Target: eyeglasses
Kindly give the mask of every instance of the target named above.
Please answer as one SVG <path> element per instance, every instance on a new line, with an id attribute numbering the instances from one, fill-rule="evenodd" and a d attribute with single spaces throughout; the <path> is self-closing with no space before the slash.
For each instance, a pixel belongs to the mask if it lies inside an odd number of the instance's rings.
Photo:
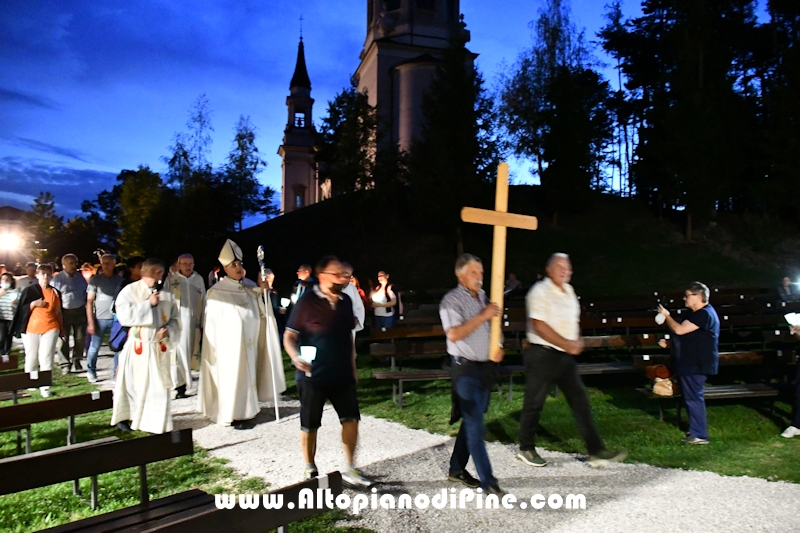
<path id="1" fill-rule="evenodd" d="M 341 272 L 328 272 L 324 271 L 319 274 L 325 274 L 333 276 L 339 278 L 349 278 L 350 276 L 345 274 Z"/>
<path id="2" fill-rule="evenodd" d="M 684 295 L 684 298 L 687 298 L 691 296 L 696 296 L 696 294 L 690 292 L 686 292 Z"/>

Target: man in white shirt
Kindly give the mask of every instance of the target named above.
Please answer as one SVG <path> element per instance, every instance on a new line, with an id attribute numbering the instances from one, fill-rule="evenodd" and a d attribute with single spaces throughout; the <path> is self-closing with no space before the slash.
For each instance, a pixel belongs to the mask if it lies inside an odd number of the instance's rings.
<path id="1" fill-rule="evenodd" d="M 557 385 L 562 391 L 574 414 L 579 432 L 586 444 L 591 466 L 600 466 L 613 462 L 623 461 L 628 455 L 625 451 L 614 452 L 607 449 L 594 423 L 587 392 L 580 377 L 575 359 L 583 350 L 584 346 L 579 324 L 581 309 L 575 293 L 570 284 L 572 269 L 569 257 L 561 252 L 551 255 L 546 267 L 547 277 L 533 286 L 526 297 L 528 339 L 532 346 L 524 353 L 525 395 L 520 420 L 520 451 L 516 458 L 531 466 L 543 467 L 548 463 L 536 453 L 534 442 L 543 406 L 552 385 Z"/>
<path id="2" fill-rule="evenodd" d="M 350 283 L 353 273 L 353 266 L 346 262 L 342 262 L 343 275 L 346 277 L 348 282 L 342 291 L 350 297 L 352 301 L 355 324 L 352 333 L 354 340 L 356 332 L 363 330 L 365 319 L 365 307 L 356 287 Z"/>

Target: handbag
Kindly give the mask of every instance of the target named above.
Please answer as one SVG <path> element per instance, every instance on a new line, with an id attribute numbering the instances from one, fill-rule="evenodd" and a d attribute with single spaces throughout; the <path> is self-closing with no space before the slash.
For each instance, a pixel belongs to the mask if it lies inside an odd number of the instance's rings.
<path id="1" fill-rule="evenodd" d="M 115 352 L 121 351 L 128 337 L 129 327 L 122 326 L 115 314 L 109 336 L 109 347 Z"/>
<path id="2" fill-rule="evenodd" d="M 652 393 L 658 396 L 669 397 L 674 396 L 673 383 L 670 379 L 666 378 L 667 379 L 656 377 L 654 381 L 653 389 Z"/>

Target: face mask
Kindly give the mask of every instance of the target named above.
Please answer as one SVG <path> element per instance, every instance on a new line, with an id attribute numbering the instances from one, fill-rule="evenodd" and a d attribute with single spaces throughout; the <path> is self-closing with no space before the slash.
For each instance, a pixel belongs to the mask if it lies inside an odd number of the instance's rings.
<path id="1" fill-rule="evenodd" d="M 345 286 L 344 284 L 339 283 L 335 283 L 331 285 L 331 289 L 329 290 L 335 294 L 340 294 L 343 290 Z"/>
<path id="2" fill-rule="evenodd" d="M 4 282 L 0 283 L 0 288 L 5 289 L 9 289 L 11 286 L 12 285 L 8 282 Z"/>

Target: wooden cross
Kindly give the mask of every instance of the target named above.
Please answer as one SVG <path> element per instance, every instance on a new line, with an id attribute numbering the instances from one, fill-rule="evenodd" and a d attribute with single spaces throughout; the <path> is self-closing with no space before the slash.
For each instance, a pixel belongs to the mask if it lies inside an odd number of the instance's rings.
<path id="1" fill-rule="evenodd" d="M 461 218 L 464 222 L 490 225 L 494 226 L 490 292 L 490 301 L 498 304 L 503 309 L 506 250 L 506 236 L 508 227 L 530 230 L 537 230 L 538 222 L 537 217 L 508 213 L 508 163 L 500 163 L 498 167 L 496 188 L 495 211 L 466 207 L 462 208 Z M 502 337 L 502 312 L 501 315 L 492 319 L 491 324 L 490 347 L 494 348 L 500 345 Z M 498 362 L 502 361 L 503 351 L 493 351 L 489 353 L 492 361 Z"/>

